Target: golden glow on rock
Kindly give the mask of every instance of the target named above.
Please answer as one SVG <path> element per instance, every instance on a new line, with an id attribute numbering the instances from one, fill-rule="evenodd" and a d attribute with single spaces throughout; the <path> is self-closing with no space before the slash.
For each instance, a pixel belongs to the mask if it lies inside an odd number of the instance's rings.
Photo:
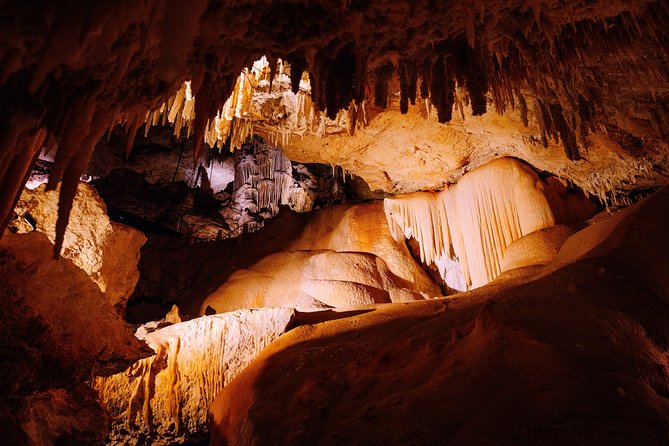
<path id="1" fill-rule="evenodd" d="M 311 98 L 311 85 L 307 71 L 302 73 L 297 93 L 291 92 L 291 80 L 288 66 L 279 58 L 273 71 L 267 59 L 264 55 L 262 58 L 254 62 L 251 68 L 244 68 L 238 77 L 231 95 L 217 112 L 215 116 L 207 121 L 203 140 L 211 147 L 220 150 L 228 142 L 231 151 L 240 147 L 248 137 L 259 131 L 269 138 L 270 142 L 278 146 L 286 146 L 293 135 L 303 136 L 307 133 L 326 134 L 326 129 L 334 127 L 346 130 L 349 134 L 353 134 L 356 128 L 364 128 L 367 122 L 367 116 L 364 102 L 357 104 L 353 101 L 348 109 L 339 111 L 335 119 L 331 120 L 324 114 L 316 110 L 314 103 Z M 191 80 L 184 82 L 175 95 L 156 109 L 147 113 L 145 120 L 145 137 L 152 126 L 171 124 L 178 139 L 186 131 L 187 138 L 193 134 L 195 119 L 195 97 L 192 90 Z"/>
<path id="2" fill-rule="evenodd" d="M 502 263 L 506 248 L 514 241 L 536 230 L 553 226 L 568 215 L 562 198 L 546 184 L 528 167 L 513 159 L 503 158 L 476 169 L 463 176 L 459 182 L 441 192 L 421 192 L 385 199 L 384 206 L 389 226 L 394 239 L 414 238 L 419 242 L 421 260 L 427 264 L 436 263 L 445 256 L 459 259 L 467 288 L 479 287 L 491 281 L 502 272 Z M 579 206 L 577 202 L 569 206 Z"/>
<path id="3" fill-rule="evenodd" d="M 294 310 L 285 308 L 265 308 L 203 317 L 159 328 L 156 322 L 138 328 L 137 337 L 145 341 L 154 350 L 155 355 L 138 361 L 123 372 L 111 376 L 94 378 L 93 387 L 98 393 L 101 401 L 114 418 L 110 439 L 112 444 L 126 444 L 129 436 L 135 438 L 142 433 L 156 433 L 169 444 L 173 441 L 180 443 L 191 434 L 206 431 L 206 416 L 209 405 L 221 389 L 239 373 L 271 342 L 284 332 L 294 317 Z"/>

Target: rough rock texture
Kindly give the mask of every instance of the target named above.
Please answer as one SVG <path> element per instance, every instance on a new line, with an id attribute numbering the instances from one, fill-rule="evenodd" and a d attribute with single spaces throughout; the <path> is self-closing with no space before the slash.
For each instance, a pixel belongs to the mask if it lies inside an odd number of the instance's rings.
<path id="1" fill-rule="evenodd" d="M 401 280 L 409 283 L 415 289 L 434 296 L 440 293 L 432 280 L 412 257 L 405 244 L 394 240 L 388 228 L 381 202 L 370 202 L 349 206 L 345 205 L 329 207 L 311 215 L 308 222 L 297 238 L 290 240 L 284 251 L 299 251 L 330 250 L 344 253 L 351 252 L 370 253 L 380 258 L 387 266 L 390 272 Z"/>
<path id="2" fill-rule="evenodd" d="M 493 285 L 447 299 L 384 306 L 370 312 L 312 326 L 298 327 L 276 341 L 218 395 L 211 408 L 212 445 L 261 445 L 281 437 L 282 444 L 562 444 L 665 445 L 669 419 L 667 351 L 669 344 L 669 291 L 666 220 L 669 215 L 669 189 L 664 189 L 610 221 L 596 224 L 574 235 L 561 250 L 562 262 L 539 279 L 501 291 Z"/>
<path id="3" fill-rule="evenodd" d="M 91 394 L 79 386 L 93 375 L 105 375 L 119 372 L 136 360 L 149 354 L 144 345 L 133 336 L 130 328 L 121 320 L 109 301 L 87 274 L 68 259 L 53 260 L 51 254 L 53 246 L 43 233 L 35 232 L 24 235 L 6 234 L 0 245 L 0 295 L 4 297 L 0 310 L 0 405 L 2 416 L 0 423 L 3 441 L 13 444 L 84 444 L 104 437 L 107 428 L 102 411 Z"/>
<path id="4" fill-rule="evenodd" d="M 74 390 L 54 389 L 32 393 L 22 398 L 11 398 L 3 400 L 0 409 L 0 431 L 4 444 L 32 446 L 55 445 L 96 445 L 103 444 L 108 428 L 109 417 L 99 403 L 95 392 L 86 385 L 82 384 Z"/>
<path id="5" fill-rule="evenodd" d="M 146 134 L 138 134 L 133 143 L 131 153 L 126 157 L 127 136 L 119 127 L 112 131 L 109 138 L 104 138 L 98 142 L 90 162 L 85 172 L 94 177 L 107 177 L 112 170 L 122 168 L 131 170 L 141 175 L 143 179 L 152 184 L 157 184 L 182 181 L 191 187 L 195 187 L 199 164 L 193 163 L 193 141 L 184 135 L 177 138 L 170 128 L 156 127 Z M 230 162 L 226 165 L 217 163 L 211 167 L 211 176 L 221 180 L 213 184 L 223 189 L 232 179 Z"/>
<path id="6" fill-rule="evenodd" d="M 603 127 L 643 160 L 645 150 L 666 154 L 667 128 L 667 87 L 668 9 L 665 0 L 559 1 L 549 3 L 520 0 L 477 0 L 470 2 L 320 0 L 316 2 L 274 2 L 267 0 L 221 2 L 202 0 L 187 3 L 149 1 L 139 6 L 132 2 L 112 3 L 75 2 L 66 9 L 56 2 L 45 5 L 9 3 L 4 10 L 8 19 L 1 45 L 0 96 L 3 102 L 0 166 L 0 224 L 4 226 L 41 147 L 57 148 L 50 189 L 62 182 L 56 248 L 59 252 L 78 182 L 100 137 L 118 122 L 125 125 L 132 139 L 151 108 L 166 111 L 183 87 L 182 102 L 190 102 L 195 118 L 188 130 L 194 135 L 194 157 L 198 159 L 205 135 L 231 96 L 243 91 L 238 81 L 240 72 L 266 53 L 273 69 L 278 56 L 290 63 L 292 92 L 299 91 L 303 71 L 309 72 L 312 102 L 332 120 L 345 109 L 353 122 L 366 121 L 365 101 L 384 107 L 390 94 L 400 93 L 400 112 L 426 97 L 435 106 L 439 123 L 450 121 L 455 113 L 469 107 L 474 116 L 487 113 L 489 100 L 498 112 L 517 109 L 522 121 L 538 125 L 538 142 L 560 141 L 568 161 L 587 158 L 588 136 Z M 231 119 L 226 125 L 248 127 L 247 123 Z M 163 114 L 151 113 L 151 121 L 160 120 Z M 183 85 L 190 78 L 191 96 Z"/>
<path id="7" fill-rule="evenodd" d="M 413 284 L 394 275 L 382 259 L 372 254 L 356 252 L 312 251 L 292 251 L 273 254 L 247 268 L 235 271 L 222 286 L 204 300 L 200 309 L 200 315 L 212 310 L 218 313 L 245 308 L 274 307 L 278 306 L 293 307 L 300 311 L 314 311 L 326 308 L 357 307 L 378 303 L 403 302 L 433 297 L 413 289 Z"/>
<path id="8" fill-rule="evenodd" d="M 610 205 L 622 205 L 628 192 L 653 185 L 666 184 L 669 167 L 669 158 L 663 145 L 639 146 L 641 139 L 632 142 L 613 132 L 598 131 L 588 136 L 588 148 L 583 160 L 570 161 L 559 144 L 549 141 L 546 148 L 541 143 L 539 126 L 535 123 L 524 126 L 518 112 L 507 112 L 502 115 L 488 113 L 482 116 L 473 116 L 465 109 L 464 118 L 456 115 L 449 125 L 439 124 L 434 113 L 427 112 L 424 104 L 410 107 L 407 114 L 401 115 L 398 102 L 394 102 L 384 110 L 377 110 L 370 116 L 366 129 L 351 136 L 345 133 L 309 134 L 289 139 L 281 147 L 290 159 L 300 162 L 314 162 L 338 165 L 364 179 L 373 190 L 401 193 L 442 188 L 444 183 L 454 184 L 466 172 L 502 157 L 513 157 L 524 160 L 540 170 L 547 171 L 566 180 Z"/>
<path id="9" fill-rule="evenodd" d="M 302 164 L 293 164 L 280 149 L 265 143 L 261 138 L 254 138 L 252 142 L 241 146 L 235 153 L 234 185 L 230 204 L 220 210 L 230 230 L 226 236 L 238 236 L 243 232 L 249 232 L 262 227 L 264 220 L 272 218 L 278 214 L 281 204 L 297 212 L 310 212 L 318 204 L 342 203 L 344 196 L 344 189 L 340 180 L 334 174 L 319 178 Z"/>
<path id="10" fill-rule="evenodd" d="M 282 308 L 266 308 L 258 310 L 244 310 L 231 313 L 202 317 L 185 322 L 164 326 L 153 323 L 138 328 L 137 337 L 145 341 L 154 350 L 155 355 L 137 362 L 123 372 L 106 377 L 96 377 L 93 384 L 103 404 L 113 417 L 112 430 L 109 439 L 111 444 L 128 445 L 148 444 L 163 445 L 178 443 L 201 436 L 207 430 L 206 416 L 209 405 L 219 391 L 248 365 L 267 345 L 286 331 L 294 316 L 294 310 Z"/>
<path id="11" fill-rule="evenodd" d="M 104 162 L 106 150 L 101 150 L 92 167 L 86 170 L 91 176 L 106 174 L 95 179 L 92 183 L 106 204 L 112 218 L 131 224 L 149 233 L 178 233 L 201 240 L 210 240 L 236 237 L 263 227 L 264 222 L 278 214 L 280 206 L 286 206 L 298 212 L 308 212 L 315 208 L 342 202 L 352 193 L 332 167 L 323 165 L 304 165 L 290 162 L 278 148 L 266 143 L 261 137 L 254 137 L 251 141 L 242 144 L 234 154 L 229 156 L 212 151 L 196 167 L 191 177 L 184 177 L 181 173 L 183 163 L 192 167 L 190 158 L 179 161 L 171 159 L 174 165 L 169 166 L 167 155 L 179 153 L 179 144 L 173 148 L 162 146 L 151 154 L 140 145 L 142 164 L 132 160 L 126 163 L 117 158 L 115 162 Z M 174 175 L 164 176 L 170 168 Z M 145 165 L 152 165 L 150 169 L 144 170 Z"/>
<path id="12" fill-rule="evenodd" d="M 64 239 L 62 255 L 84 270 L 106 295 L 112 304 L 123 308 L 133 291 L 139 277 L 137 266 L 142 245 L 146 242 L 146 238 L 141 232 L 123 225 L 111 222 L 107 214 L 105 204 L 92 187 L 85 183 L 80 183 L 77 192 L 71 214 L 71 221 Z M 50 241 L 55 242 L 58 201 L 58 191 L 46 191 L 44 185 L 32 190 L 24 190 L 15 210 L 16 218 L 10 225 L 20 230 L 17 232 L 29 232 L 33 230 L 46 234 Z M 31 225 L 24 225 L 27 220 Z"/>

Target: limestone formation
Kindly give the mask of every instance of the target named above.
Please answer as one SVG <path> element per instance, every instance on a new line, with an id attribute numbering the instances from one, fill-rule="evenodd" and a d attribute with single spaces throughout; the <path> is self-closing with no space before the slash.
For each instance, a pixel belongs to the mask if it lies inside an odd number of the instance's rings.
<path id="1" fill-rule="evenodd" d="M 622 213 L 575 234 L 569 241 L 577 244 L 544 277 L 503 290 L 486 287 L 455 297 L 380 307 L 370 312 L 292 330 L 269 347 L 217 397 L 211 407 L 212 445 L 267 444 L 279 437 L 285 445 L 312 444 L 565 444 L 662 445 L 669 421 L 669 403 L 665 397 L 669 375 L 664 359 L 669 338 L 664 321 L 669 316 L 668 243 L 664 218 L 669 213 L 669 189 L 664 189 Z"/>
<path id="2" fill-rule="evenodd" d="M 412 257 L 403 241 L 393 239 L 389 230 L 381 201 L 349 205 L 331 206 L 312 214 L 299 236 L 293 239 L 283 250 L 288 251 L 300 251 L 329 250 L 342 253 L 369 253 L 381 259 L 391 273 L 412 288 L 429 296 L 439 295 L 439 290 L 431 279 Z"/>
<path id="3" fill-rule="evenodd" d="M 314 311 L 329 308 L 355 308 L 373 304 L 419 300 L 431 296 L 413 289 L 412 284 L 394 275 L 382 259 L 371 254 L 356 252 L 312 251 L 291 251 L 271 255 L 246 268 L 235 271 L 220 287 L 206 298 L 200 307 L 200 315 L 212 310 L 218 313 L 237 310 L 243 308 L 278 307 L 293 307 L 301 311 Z"/>
<path id="4" fill-rule="evenodd" d="M 147 238 L 135 229 L 110 221 L 105 204 L 92 187 L 82 182 L 78 187 L 72 210 L 72 219 L 63 243 L 63 256 L 85 271 L 112 303 L 122 309 L 133 291 L 139 276 L 137 268 L 141 248 Z M 11 224 L 21 232 L 29 232 L 33 230 L 46 234 L 50 241 L 55 242 L 58 201 L 58 191 L 46 191 L 44 185 L 32 190 L 24 190 L 15 210 L 16 217 Z M 29 227 L 24 224 L 30 222 Z"/>
<path id="5" fill-rule="evenodd" d="M 84 383 L 94 375 L 107 375 L 119 372 L 138 359 L 149 355 L 144 345 L 133 336 L 130 328 L 122 321 L 110 302 L 86 273 L 68 259 L 54 260 L 51 255 L 53 245 L 40 231 L 22 235 L 6 234 L 0 245 L 0 295 L 4 298 L 0 309 L 0 394 L 0 433 L 5 444 L 22 444 L 38 446 L 46 444 L 90 444 L 102 441 L 108 428 L 104 412 Z"/>
<path id="6" fill-rule="evenodd" d="M 669 168 L 669 0 L 147 0 L 42 2 L 2 1 L 0 48 L 0 442 L 11 444 L 99 444 L 112 426 L 111 444 L 206 443 L 206 412 L 211 402 L 212 444 L 475 444 L 667 445 L 669 426 L 669 274 L 667 237 Z M 138 324 L 166 317 L 139 330 L 154 352 L 135 338 L 119 316 Z M 105 415 L 95 395 L 110 409 Z"/>
<path id="7" fill-rule="evenodd" d="M 333 206 L 314 212 L 292 240 L 278 248 L 280 252 L 269 254 L 250 264 L 239 265 L 231 269 L 224 282 L 204 298 L 194 312 L 199 315 L 209 311 L 223 312 L 251 307 L 276 306 L 292 306 L 304 312 L 333 307 L 350 307 L 377 303 L 402 302 L 441 295 L 440 290 L 411 255 L 402 241 L 393 240 L 387 226 L 381 202 Z"/>
<path id="8" fill-rule="evenodd" d="M 247 366 L 267 345 L 286 331 L 294 316 L 294 310 L 279 308 L 267 308 L 256 310 L 242 310 L 236 312 L 203 317 L 169 325 L 152 323 L 139 327 L 137 337 L 147 343 L 156 354 L 131 365 L 127 370 L 114 375 L 96 377 L 93 384 L 103 404 L 113 418 L 110 442 L 118 445 L 140 444 L 143 438 L 155 445 L 167 445 L 201 437 L 207 431 L 206 416 L 209 405 L 219 391 Z"/>
<path id="9" fill-rule="evenodd" d="M 514 241 L 506 248 L 501 264 L 501 272 L 506 272 L 518 268 L 537 265 L 546 265 L 555 259 L 561 247 L 570 236 L 574 234 L 574 230 L 564 225 L 557 225 L 547 228 L 543 228 L 525 235 Z"/>
<path id="10" fill-rule="evenodd" d="M 343 2 L 323 0 L 310 4 L 263 1 L 219 3 L 201 0 L 193 4 L 151 2 L 141 5 L 79 3 L 66 11 L 57 3 L 42 7 L 8 4 L 6 14 L 12 18 L 3 37 L 0 94 L 6 106 L 0 117 L 7 130 L 2 136 L 2 189 L 0 221 L 4 227 L 42 145 L 57 150 L 48 188 L 53 189 L 63 180 L 55 249 L 59 254 L 80 175 L 84 172 L 99 139 L 118 123 L 128 129 L 128 150 L 141 124 L 169 123 L 192 131 L 196 162 L 205 141 L 230 141 L 233 148 L 254 130 L 244 114 L 252 100 L 252 91 L 265 79 L 270 92 L 273 80 L 289 64 L 293 94 L 299 91 L 306 70 L 314 107 L 333 121 L 345 110 L 348 134 L 370 118 L 365 103 L 385 108 L 389 96 L 399 93 L 399 112 L 406 113 L 411 105 L 434 106 L 439 124 L 468 109 L 474 117 L 490 112 L 491 105 L 500 113 L 515 109 L 522 123 L 538 129 L 530 138 L 545 147 L 558 142 L 568 163 L 586 159 L 592 135 L 603 130 L 628 151 L 639 153 L 643 169 L 664 173 L 663 165 L 643 163 L 666 151 L 667 119 L 666 107 L 667 9 L 664 1 L 588 1 L 543 3 L 503 0 L 467 3 L 403 2 Z M 614 182 L 600 177 L 601 184 L 614 186 Z M 265 54 L 267 64 L 253 65 Z"/>
<path id="11" fill-rule="evenodd" d="M 343 188 L 338 178 L 333 175 L 330 182 L 323 178 L 317 178 L 305 165 L 292 163 L 281 150 L 266 143 L 260 138 L 254 138 L 252 142 L 243 145 L 235 152 L 235 176 L 232 196 L 229 204 L 220 210 L 229 228 L 225 237 L 239 236 L 244 232 L 250 232 L 262 227 L 264 221 L 274 217 L 278 214 L 280 205 L 286 206 L 297 212 L 307 212 L 313 209 L 317 199 L 333 203 L 340 202 L 344 199 Z"/>
<path id="12" fill-rule="evenodd" d="M 553 189 L 552 184 L 546 184 L 528 167 L 512 159 L 507 158 L 494 161 L 468 173 L 456 184 L 438 193 L 422 192 L 384 199 L 384 207 L 394 239 L 415 238 L 419 243 L 421 260 L 426 263 L 438 263 L 444 256 L 459 261 L 467 288 L 477 287 L 489 282 L 502 272 L 501 266 L 505 251 L 510 244 L 523 236 L 540 229 L 553 226 L 558 223 L 573 223 L 594 213 L 594 206 L 583 198 L 562 198 L 566 193 L 563 188 Z"/>

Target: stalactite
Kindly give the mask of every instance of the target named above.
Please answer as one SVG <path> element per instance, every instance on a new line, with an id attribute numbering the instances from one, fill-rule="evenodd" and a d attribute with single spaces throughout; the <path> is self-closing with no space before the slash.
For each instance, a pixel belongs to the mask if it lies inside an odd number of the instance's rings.
<path id="1" fill-rule="evenodd" d="M 55 190 L 62 178 L 65 170 L 80 148 L 80 140 L 85 137 L 90 127 L 95 107 L 95 101 L 88 101 L 83 97 L 77 97 L 72 104 L 67 113 L 67 117 L 61 134 L 58 140 L 58 150 L 56 153 L 55 161 L 50 173 L 49 180 L 47 187 L 48 190 Z"/>
<path id="2" fill-rule="evenodd" d="M 438 116 L 438 122 L 442 123 L 449 122 L 452 118 L 452 112 L 454 101 L 455 82 L 452 74 L 446 65 L 446 61 L 443 56 L 439 56 L 434 62 L 432 66 L 432 71 L 430 87 L 430 99 L 437 110 Z"/>
<path id="3" fill-rule="evenodd" d="M 325 86 L 325 108 L 328 118 L 334 120 L 341 109 L 347 109 L 353 99 L 353 92 L 355 84 L 356 62 L 356 57 L 353 48 L 347 46 L 338 52 L 329 69 L 327 75 L 327 82 Z"/>
<path id="4" fill-rule="evenodd" d="M 394 70 L 393 66 L 389 63 L 374 71 L 374 105 L 385 109 L 388 105 L 388 84 Z"/>
<path id="5" fill-rule="evenodd" d="M 303 73 L 307 69 L 307 64 L 304 58 L 295 54 L 291 54 L 293 55 L 288 56 L 287 60 L 290 65 L 290 75 L 292 91 L 295 95 L 299 92 L 299 88 Z"/>
<path id="6" fill-rule="evenodd" d="M 528 115 L 527 103 L 525 98 L 521 93 L 518 97 L 519 111 L 520 117 L 524 127 L 528 127 L 529 124 Z"/>
<path id="7" fill-rule="evenodd" d="M 66 168 L 63 174 L 58 204 L 58 218 L 56 224 L 56 235 L 54 245 L 54 258 L 58 258 L 63 245 L 66 230 L 75 195 L 81 176 L 87 167 L 94 150 L 96 144 L 101 139 L 105 132 L 109 116 L 115 114 L 106 109 L 98 108 L 93 116 L 90 127 L 86 135 L 80 142 L 80 148 L 71 159 Z"/>
<path id="8" fill-rule="evenodd" d="M 403 115 L 408 112 L 408 102 L 415 106 L 417 82 L 417 74 L 415 62 L 411 60 L 402 59 L 400 62 L 398 67 L 400 84 L 400 111 Z"/>
<path id="9" fill-rule="evenodd" d="M 126 144 L 124 152 L 125 159 L 128 159 L 138 130 L 141 123 L 140 119 L 135 119 L 130 125 L 128 130 Z"/>
<path id="10" fill-rule="evenodd" d="M 558 133 L 562 141 L 567 158 L 573 161 L 580 159 L 580 156 L 575 135 L 573 130 L 574 126 L 574 122 L 568 122 L 564 115 L 564 111 L 559 104 L 551 104 L 550 109 L 555 131 Z"/>
<path id="11" fill-rule="evenodd" d="M 668 140 L 666 95 L 661 87 L 669 77 L 666 61 L 669 57 L 669 11 L 665 1 L 626 2 L 607 5 L 605 15 L 588 3 L 546 5 L 536 1 L 524 8 L 496 8 L 483 4 L 429 8 L 437 16 L 397 22 L 384 17 L 386 5 L 363 2 L 341 16 L 335 8 L 330 11 L 343 23 L 330 29 L 307 22 L 296 34 L 285 32 L 300 20 L 290 14 L 324 15 L 318 6 L 270 9 L 268 19 L 278 18 L 280 33 L 266 33 L 267 24 L 242 23 L 254 15 L 251 3 L 247 9 L 225 8 L 212 4 L 204 15 L 205 1 L 192 7 L 158 7 L 149 1 L 131 7 L 80 3 L 64 11 L 49 3 L 38 11 L 50 20 L 32 19 L 33 9 L 7 5 L 7 14 L 16 16 L 5 31 L 9 42 L 1 51 L 0 89 L 3 105 L 14 102 L 27 104 L 30 130 L 43 129 L 56 141 L 56 159 L 48 188 L 55 189 L 75 157 L 80 157 L 79 142 L 87 133 L 96 107 L 118 106 L 122 111 L 109 122 L 134 126 L 134 119 L 145 112 L 126 111 L 134 105 L 147 110 L 145 132 L 153 125 L 174 123 L 176 134 L 196 135 L 194 155 L 198 156 L 204 142 L 213 147 L 230 140 L 233 147 L 255 130 L 243 113 L 250 96 L 235 89 L 235 80 L 250 56 L 263 50 L 290 55 L 292 71 L 310 70 L 316 111 L 326 111 L 331 120 L 341 119 L 340 110 L 348 110 L 350 130 L 358 127 L 368 65 L 373 71 L 389 63 L 400 64 L 400 111 L 407 111 L 413 89 L 414 65 L 420 72 L 421 97 L 436 106 L 440 123 L 450 120 L 454 99 L 455 77 L 466 88 L 474 115 L 485 112 L 485 95 L 489 92 L 500 114 L 517 106 L 524 121 L 537 120 L 542 130 L 542 142 L 547 146 L 549 137 L 560 140 L 569 159 L 578 159 L 590 133 L 617 110 L 640 122 L 646 137 Z M 0 181 L 5 181 L 10 166 L 26 164 L 15 160 L 16 140 L 29 130 L 8 128 L 0 153 Z M 193 89 L 200 99 L 196 102 L 177 86 L 190 74 Z M 324 133 L 327 122 L 311 113 L 310 127 Z M 275 56 L 271 56 L 266 75 L 271 84 L 274 80 Z M 287 142 L 291 132 L 284 126 L 274 137 Z M 291 76 L 292 91 L 299 92 L 301 76 Z M 244 92 L 253 81 L 251 69 L 242 83 Z M 234 90 L 237 98 L 227 111 L 224 104 Z M 456 41 L 455 47 L 442 49 L 440 40 Z M 410 11 L 420 11 L 425 2 L 411 2 Z M 219 26 L 237 19 L 246 32 L 236 26 Z M 528 108 L 528 99 L 538 98 L 540 106 Z M 15 120 L 3 119 L 7 126 L 25 126 Z M 10 190 L 0 192 L 10 203 L 14 193 Z M 448 27 L 449 18 L 460 25 Z M 465 64 L 458 63 L 458 55 L 467 60 Z M 648 94 L 636 94 L 642 87 Z M 352 98 L 357 108 L 350 110 Z"/>
<path id="12" fill-rule="evenodd" d="M 21 135 L 21 141 L 18 146 L 21 150 L 17 151 L 12 160 L 7 163 L 8 169 L 6 173 L 0 177 L 0 224 L 0 238 L 10 219 L 12 212 L 21 194 L 23 186 L 27 180 L 31 169 L 38 156 L 46 135 L 46 131 L 42 129 L 33 129 L 30 131 Z"/>

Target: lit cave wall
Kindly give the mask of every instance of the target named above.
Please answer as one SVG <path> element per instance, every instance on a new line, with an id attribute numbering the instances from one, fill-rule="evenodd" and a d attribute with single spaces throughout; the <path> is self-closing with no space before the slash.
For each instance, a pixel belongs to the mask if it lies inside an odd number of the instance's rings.
<path id="1" fill-rule="evenodd" d="M 0 439 L 9 445 L 137 445 L 474 444 L 665 445 L 669 440 L 669 238 L 666 233 L 669 209 L 669 4 L 666 0 L 483 1 L 302 0 L 74 2 L 4 2 L 0 24 L 0 361 Z"/>

